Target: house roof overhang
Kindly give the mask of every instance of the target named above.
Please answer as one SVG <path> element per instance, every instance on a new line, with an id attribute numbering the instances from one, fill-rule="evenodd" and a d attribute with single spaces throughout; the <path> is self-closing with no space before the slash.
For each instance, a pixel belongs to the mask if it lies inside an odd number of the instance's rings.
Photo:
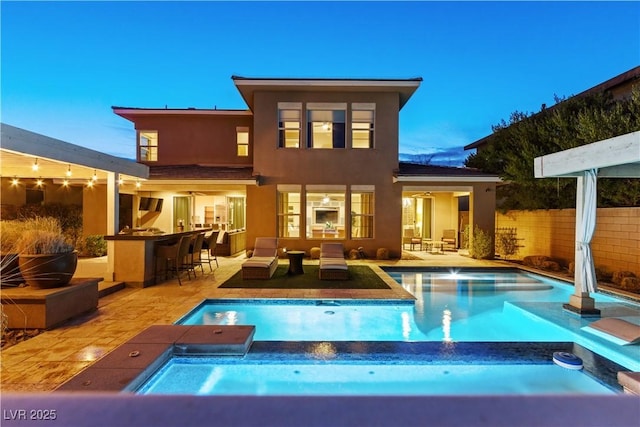
<path id="1" fill-rule="evenodd" d="M 593 143 L 542 156 L 534 158 L 534 173 L 536 178 L 559 177 L 580 177 L 583 171 L 594 169 L 598 169 L 598 177 L 621 178 L 640 178 L 640 130 Z"/>
<path id="2" fill-rule="evenodd" d="M 254 93 L 260 91 L 305 91 L 328 92 L 394 92 L 399 94 L 400 99 L 399 110 L 403 107 L 420 85 L 423 79 L 421 77 L 406 79 L 351 79 L 309 78 L 255 78 L 236 76 L 231 76 L 234 83 L 250 109 L 254 108 Z"/>
<path id="3" fill-rule="evenodd" d="M 412 163 L 400 162 L 398 171 L 393 175 L 393 182 L 418 182 L 423 183 L 427 182 L 454 183 L 499 183 L 503 181 L 499 176 L 484 173 L 476 169 L 451 167 L 431 165 L 424 165 Z"/>
<path id="4" fill-rule="evenodd" d="M 252 166 L 221 166 L 201 165 L 195 164 L 193 165 L 180 165 L 150 166 L 149 181 L 144 185 L 147 187 L 153 186 L 165 188 L 183 187 L 187 187 L 191 188 L 222 185 L 231 186 L 260 185 L 260 177 L 254 174 Z"/>
<path id="5" fill-rule="evenodd" d="M 133 122 L 136 117 L 153 116 L 207 116 L 232 117 L 253 116 L 252 112 L 248 110 L 216 109 L 206 109 L 188 108 L 184 109 L 152 108 L 122 107 L 118 106 L 111 106 L 114 113 L 124 118 Z"/>
<path id="6" fill-rule="evenodd" d="M 0 153 L 0 172 L 2 176 L 15 177 L 64 178 L 67 169 L 72 169 L 74 179 L 89 179 L 96 173 L 100 178 L 104 178 L 104 172 L 112 172 L 117 173 L 124 177 L 147 179 L 149 175 L 149 170 L 147 166 L 128 159 L 113 156 L 33 132 L 2 123 L 0 127 L 0 134 L 2 142 Z M 35 173 L 31 168 L 37 158 L 39 170 Z"/>

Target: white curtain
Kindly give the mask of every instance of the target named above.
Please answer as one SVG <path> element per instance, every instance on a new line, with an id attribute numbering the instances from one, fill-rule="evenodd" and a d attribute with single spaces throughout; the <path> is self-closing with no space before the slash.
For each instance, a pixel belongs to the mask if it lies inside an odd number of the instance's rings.
<path id="1" fill-rule="evenodd" d="M 583 171 L 582 201 L 581 206 L 576 206 L 576 209 L 582 209 L 581 222 L 576 239 L 577 251 L 576 255 L 581 257 L 580 271 L 575 272 L 581 275 L 576 279 L 580 280 L 582 292 L 595 292 L 597 288 L 597 283 L 593 259 L 590 245 L 595 229 L 596 224 L 597 186 L 597 169 Z"/>

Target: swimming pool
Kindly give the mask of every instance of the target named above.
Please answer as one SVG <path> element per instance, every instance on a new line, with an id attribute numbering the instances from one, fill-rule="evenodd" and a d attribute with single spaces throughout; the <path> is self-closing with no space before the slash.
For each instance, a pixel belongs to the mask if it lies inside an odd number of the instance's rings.
<path id="1" fill-rule="evenodd" d="M 391 267 L 383 269 L 388 275 L 416 297 L 415 302 L 403 300 L 315 300 L 267 299 L 241 300 L 225 299 L 205 301 L 176 323 L 188 325 L 203 324 L 257 324 L 255 340 L 278 341 L 386 341 L 505 342 L 576 342 L 632 370 L 640 370 L 640 351 L 637 346 L 622 346 L 590 332 L 587 327 L 594 319 L 580 318 L 563 311 L 561 305 L 569 300 L 573 287 L 565 282 L 514 269 L 480 269 L 406 268 Z M 640 322 L 640 305 L 596 292 L 593 296 L 604 316 L 616 316 L 636 323 Z"/>
<path id="2" fill-rule="evenodd" d="M 621 367 L 573 343 L 533 343 L 522 345 L 518 343 L 340 342 L 277 342 L 255 341 L 246 356 L 174 357 L 136 391 L 140 394 L 251 395 L 334 395 L 338 396 L 357 395 L 415 396 L 426 395 L 456 395 L 615 394 L 621 392 L 616 380 L 616 373 Z M 573 351 L 585 361 L 584 370 L 570 370 L 554 364 L 551 356 L 556 350 Z"/>

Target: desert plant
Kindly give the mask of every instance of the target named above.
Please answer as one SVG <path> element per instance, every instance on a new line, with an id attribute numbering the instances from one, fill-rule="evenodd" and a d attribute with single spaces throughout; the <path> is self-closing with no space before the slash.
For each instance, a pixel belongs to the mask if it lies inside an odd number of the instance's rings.
<path id="1" fill-rule="evenodd" d="M 67 242 L 65 238 L 61 232 L 55 232 L 44 230 L 33 229 L 24 231 L 17 243 L 17 250 L 19 254 L 24 255 L 57 254 L 73 252 L 74 246 Z"/>
<path id="2" fill-rule="evenodd" d="M 473 238 L 471 243 L 470 254 L 472 258 L 479 259 L 489 259 L 493 257 L 494 249 L 493 243 L 490 235 L 486 232 L 476 225 L 473 231 Z"/>
<path id="3" fill-rule="evenodd" d="M 516 228 L 498 228 L 495 235 L 496 239 L 495 246 L 496 251 L 500 256 L 506 260 L 511 256 L 517 254 L 519 247 Z"/>
<path id="4" fill-rule="evenodd" d="M 37 217 L 23 221 L 21 233 L 15 244 L 16 253 L 33 255 L 40 254 L 52 254 L 73 252 L 74 246 L 67 241 L 62 233 L 59 223 L 55 218 L 49 217 Z"/>

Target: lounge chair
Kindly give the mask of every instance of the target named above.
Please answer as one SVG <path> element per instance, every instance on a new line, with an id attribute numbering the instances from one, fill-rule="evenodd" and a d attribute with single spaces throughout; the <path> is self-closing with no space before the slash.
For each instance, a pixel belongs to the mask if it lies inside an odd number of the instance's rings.
<path id="1" fill-rule="evenodd" d="M 245 261 L 242 265 L 242 279 L 270 279 L 277 267 L 278 263 L 278 238 L 272 238 L 260 237 L 256 239 L 252 257 Z"/>
<path id="2" fill-rule="evenodd" d="M 347 280 L 349 276 L 348 266 L 344 257 L 344 248 L 342 244 L 333 242 L 331 243 L 322 243 L 319 264 L 319 279 L 324 280 Z"/>

